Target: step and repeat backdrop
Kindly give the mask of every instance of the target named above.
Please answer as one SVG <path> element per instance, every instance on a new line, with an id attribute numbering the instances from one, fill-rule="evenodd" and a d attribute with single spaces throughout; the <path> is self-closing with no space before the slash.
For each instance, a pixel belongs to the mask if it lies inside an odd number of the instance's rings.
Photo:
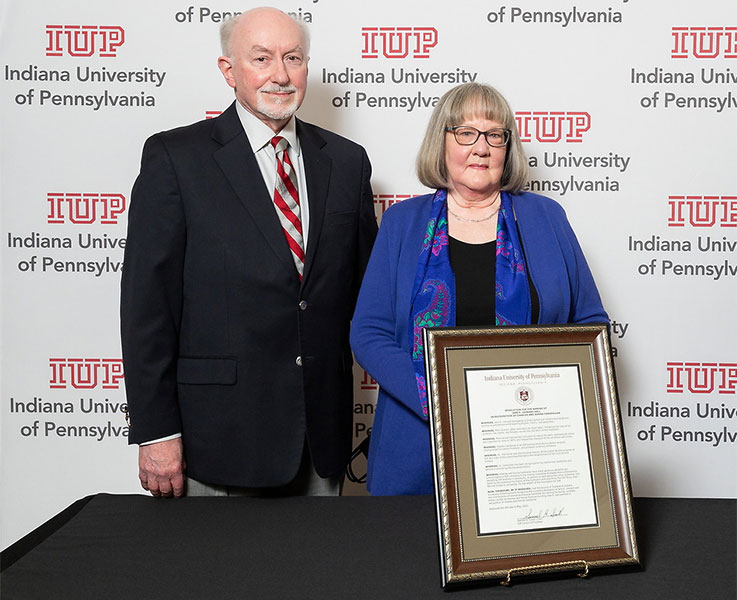
<path id="1" fill-rule="evenodd" d="M 415 179 L 413 164 L 428 118 L 440 95 L 456 84 L 475 81 L 494 84 L 511 102 L 531 168 L 530 190 L 553 197 L 564 206 L 590 263 L 610 317 L 621 408 L 635 496 L 737 497 L 737 47 L 737 4 L 722 0 L 650 2 L 639 0 L 519 0 L 510 3 L 474 0 L 358 3 L 335 0 L 279 0 L 275 5 L 310 25 L 312 36 L 309 89 L 299 116 L 362 143 L 371 157 L 377 219 L 392 204 L 427 191 Z M 118 299 L 131 186 L 137 174 L 143 141 L 152 133 L 218 115 L 234 99 L 217 68 L 220 22 L 256 4 L 218 0 L 98 2 L 83 0 L 25 2 L 6 0 L 0 7 L 2 260 L 1 546 L 6 547 L 79 497 L 96 492 L 138 493 L 136 449 L 126 444 L 124 376 L 118 333 Z M 347 473 L 346 494 L 362 494 L 377 384 L 355 365 L 354 454 Z"/>

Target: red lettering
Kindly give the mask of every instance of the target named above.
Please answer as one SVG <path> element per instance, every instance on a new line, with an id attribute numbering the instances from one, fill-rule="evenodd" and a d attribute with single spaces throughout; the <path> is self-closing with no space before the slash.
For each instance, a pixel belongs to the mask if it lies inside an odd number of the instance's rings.
<path id="1" fill-rule="evenodd" d="M 669 213 L 667 223 L 668 227 L 683 227 L 688 225 L 695 228 L 716 227 L 737 227 L 737 196 L 668 196 Z"/>
<path id="2" fill-rule="evenodd" d="M 671 31 L 673 39 L 673 47 L 671 51 L 671 58 L 696 58 L 703 59 L 726 58 L 737 58 L 737 27 L 673 27 Z"/>
<path id="3" fill-rule="evenodd" d="M 374 194 L 374 206 L 377 219 L 380 220 L 386 210 L 392 205 L 405 199 L 412 197 L 411 195 L 378 194 Z"/>
<path id="4" fill-rule="evenodd" d="M 118 49 L 125 41 L 125 32 L 122 27 L 110 25 L 101 26 L 93 25 L 46 25 L 47 42 L 46 51 L 46 56 L 60 56 L 67 55 L 75 57 L 90 57 L 94 55 L 101 57 L 115 57 Z"/>
<path id="5" fill-rule="evenodd" d="M 68 222 L 76 224 L 90 224 L 94 223 L 107 224 L 118 224 L 119 216 L 126 210 L 127 202 L 124 195 L 111 193 L 47 193 L 47 200 L 49 207 L 47 218 L 48 223 L 58 224 Z"/>
<path id="6" fill-rule="evenodd" d="M 119 389 L 121 381 L 124 377 L 122 359 L 78 358 L 49 358 L 49 364 L 51 371 L 51 378 L 48 385 L 52 389 L 66 389 L 70 387 L 77 389 L 92 389 L 99 386 L 103 389 Z"/>
<path id="7" fill-rule="evenodd" d="M 373 390 L 378 388 L 378 384 L 366 371 L 362 369 L 363 373 L 362 379 L 360 383 L 360 388 L 363 390 Z"/>
<path id="8" fill-rule="evenodd" d="M 591 128 L 591 115 L 586 112 L 569 112 L 555 111 L 551 112 L 535 111 L 519 111 L 514 114 L 521 142 L 531 142 L 533 138 L 542 143 L 556 143 L 562 141 L 569 143 L 579 143 L 583 141 L 583 134 Z"/>
<path id="9" fill-rule="evenodd" d="M 686 391 L 692 394 L 709 394 L 716 391 L 721 394 L 737 394 L 737 363 L 710 363 L 688 362 L 667 362 L 666 367 L 668 374 L 666 393 L 682 393 Z"/>
<path id="10" fill-rule="evenodd" d="M 378 58 L 380 54 L 389 59 L 418 58 L 429 58 L 431 49 L 438 44 L 438 30 L 433 27 L 363 27 L 361 33 L 363 41 L 361 58 Z"/>

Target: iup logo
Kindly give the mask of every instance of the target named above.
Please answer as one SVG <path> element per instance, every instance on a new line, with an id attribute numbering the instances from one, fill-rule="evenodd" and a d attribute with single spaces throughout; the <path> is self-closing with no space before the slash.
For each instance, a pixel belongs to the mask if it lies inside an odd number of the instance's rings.
<path id="1" fill-rule="evenodd" d="M 406 194 L 373 194 L 374 207 L 376 216 L 379 221 L 383 215 L 390 206 L 413 196 Z"/>
<path id="2" fill-rule="evenodd" d="M 704 59 L 737 58 L 737 27 L 672 27 L 672 34 L 674 45 L 671 52 L 671 58 L 691 58 Z"/>
<path id="3" fill-rule="evenodd" d="M 669 211 L 667 223 L 668 227 L 683 227 L 687 225 L 696 228 L 729 227 L 737 227 L 737 196 L 679 196 L 673 195 L 668 197 L 668 203 Z"/>
<path id="4" fill-rule="evenodd" d="M 49 210 L 46 221 L 51 224 L 62 224 L 68 222 L 74 224 L 117 224 L 119 216 L 126 210 L 126 199 L 122 194 L 102 193 L 47 193 L 47 199 Z"/>
<path id="5" fill-rule="evenodd" d="M 363 372 L 362 378 L 360 384 L 360 389 L 365 390 L 378 390 L 378 383 L 362 368 L 362 374 Z"/>
<path id="6" fill-rule="evenodd" d="M 721 394 L 735 394 L 737 390 L 737 363 L 719 363 L 685 362 L 667 362 L 666 366 L 668 374 L 666 393 L 682 393 L 687 392 L 693 394 L 710 394 L 714 392 Z"/>
<path id="7" fill-rule="evenodd" d="M 94 56 L 105 57 L 116 57 L 118 48 L 125 42 L 125 32 L 122 27 L 113 25 L 46 25 L 46 31 L 47 39 L 46 56 L 57 56 L 90 57 Z"/>
<path id="8" fill-rule="evenodd" d="M 51 371 L 51 377 L 49 381 L 49 388 L 54 389 L 93 389 L 99 386 L 103 389 L 118 389 L 121 381 L 124 377 L 122 359 L 88 358 L 49 358 L 49 364 Z"/>
<path id="9" fill-rule="evenodd" d="M 591 128 L 591 115 L 587 112 L 555 111 L 519 111 L 514 114 L 521 142 L 530 142 L 534 140 L 544 143 L 556 143 L 560 142 L 571 143 L 579 143 L 583 141 L 583 135 Z"/>
<path id="10" fill-rule="evenodd" d="M 362 58 L 377 58 L 381 56 L 390 59 L 421 58 L 429 58 L 431 49 L 438 44 L 438 30 L 433 27 L 363 27 L 361 31 L 363 40 Z"/>

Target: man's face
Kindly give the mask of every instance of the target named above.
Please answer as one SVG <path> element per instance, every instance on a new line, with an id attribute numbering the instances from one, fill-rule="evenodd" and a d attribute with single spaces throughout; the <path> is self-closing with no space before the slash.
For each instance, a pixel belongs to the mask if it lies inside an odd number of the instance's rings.
<path id="1" fill-rule="evenodd" d="M 236 99 L 250 112 L 260 119 L 276 132 L 281 130 L 301 104 L 306 91 L 308 58 L 300 28 L 289 16 L 273 9 L 257 9 L 244 16 L 231 34 L 231 57 L 220 57 L 219 66 L 228 84 L 235 89 Z"/>

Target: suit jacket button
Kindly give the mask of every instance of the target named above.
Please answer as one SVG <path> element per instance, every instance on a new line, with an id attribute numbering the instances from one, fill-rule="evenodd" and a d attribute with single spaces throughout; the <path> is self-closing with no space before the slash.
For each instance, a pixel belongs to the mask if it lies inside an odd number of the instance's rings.
<path id="1" fill-rule="evenodd" d="M 302 357 L 300 356 L 298 356 L 295 361 L 296 365 L 300 367 L 302 366 Z"/>
<path id="2" fill-rule="evenodd" d="M 308 306 L 308 303 L 304 300 L 300 301 L 299 305 L 300 310 L 306 310 Z"/>

